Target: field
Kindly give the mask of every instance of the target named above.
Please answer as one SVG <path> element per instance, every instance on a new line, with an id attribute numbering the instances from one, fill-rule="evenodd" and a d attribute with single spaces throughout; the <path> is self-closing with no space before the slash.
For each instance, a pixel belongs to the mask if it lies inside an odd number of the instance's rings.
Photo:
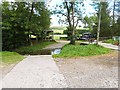
<path id="1" fill-rule="evenodd" d="M 61 37 L 65 37 L 66 39 L 67 35 L 53 35 L 53 39 L 56 40 L 60 40 Z"/>
<path id="2" fill-rule="evenodd" d="M 58 40 L 62 38 L 60 37 L 64 38 L 68 37 L 66 36 L 68 35 L 64 34 L 64 30 L 68 30 L 67 29 L 66 27 L 51 27 L 51 29 L 52 29 L 54 34 L 53 38 L 54 40 Z M 89 28 L 86 28 L 78 27 L 76 28 L 78 33 L 81 34 L 85 32 L 89 32 Z"/>

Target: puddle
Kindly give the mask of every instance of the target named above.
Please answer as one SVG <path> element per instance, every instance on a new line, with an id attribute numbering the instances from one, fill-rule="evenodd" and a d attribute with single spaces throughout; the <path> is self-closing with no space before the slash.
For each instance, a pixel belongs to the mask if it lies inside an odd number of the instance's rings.
<path id="1" fill-rule="evenodd" d="M 53 55 L 54 54 L 60 54 L 61 50 L 61 48 L 57 48 L 53 50 L 52 50 L 51 54 Z"/>
<path id="2" fill-rule="evenodd" d="M 55 49 L 46 49 L 40 50 L 39 55 L 51 55 L 56 54 L 60 54 L 61 50 L 61 48 L 57 48 Z"/>

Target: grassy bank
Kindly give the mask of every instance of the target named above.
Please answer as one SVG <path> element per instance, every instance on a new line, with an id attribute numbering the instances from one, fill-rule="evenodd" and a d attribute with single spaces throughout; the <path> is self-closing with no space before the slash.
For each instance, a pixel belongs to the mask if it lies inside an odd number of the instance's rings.
<path id="1" fill-rule="evenodd" d="M 109 39 L 108 40 L 104 40 L 103 43 L 109 43 L 115 45 L 119 45 L 119 40 L 115 40 Z"/>
<path id="2" fill-rule="evenodd" d="M 0 54 L 2 57 L 2 59 L 0 59 L 3 64 L 7 64 L 7 65 L 11 64 L 16 63 L 24 59 L 25 58 L 21 55 L 15 52 L 11 52 L 5 51 L 4 52 L 0 52 Z"/>
<path id="3" fill-rule="evenodd" d="M 28 46 L 22 47 L 18 49 L 14 50 L 17 52 L 24 55 L 24 54 L 29 55 L 29 54 L 32 55 L 40 54 L 41 53 L 41 49 L 51 44 L 55 44 L 57 42 L 41 42 L 43 43 L 39 43 L 37 44 L 32 46 Z"/>
<path id="4" fill-rule="evenodd" d="M 91 45 L 93 44 L 89 45 L 74 45 L 76 46 L 72 45 L 65 45 L 62 50 L 60 54 L 56 55 L 58 54 L 52 56 L 55 58 L 63 58 L 68 57 L 68 58 L 72 57 L 87 56 L 98 55 L 105 54 L 110 52 L 110 49 L 105 48 L 101 46 L 95 45 Z"/>

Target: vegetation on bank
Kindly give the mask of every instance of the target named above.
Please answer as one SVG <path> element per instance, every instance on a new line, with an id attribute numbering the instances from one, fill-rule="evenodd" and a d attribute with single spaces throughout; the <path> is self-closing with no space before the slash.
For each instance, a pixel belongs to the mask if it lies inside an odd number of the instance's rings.
<path id="1" fill-rule="evenodd" d="M 26 58 L 21 55 L 15 52 L 2 51 L 4 52 L 0 52 L 0 54 L 2 57 L 2 59 L 0 59 L 3 64 L 7 64 L 7 65 L 11 64 L 16 63 L 24 59 L 24 58 Z"/>
<path id="2" fill-rule="evenodd" d="M 51 44 L 54 44 L 58 42 L 41 42 L 43 43 L 39 43 L 32 46 L 26 46 L 16 49 L 15 51 L 21 54 L 26 55 L 24 54 L 29 55 L 33 55 L 40 54 L 41 53 L 41 49 Z"/>
<path id="3" fill-rule="evenodd" d="M 43 42 L 32 46 L 26 46 L 16 49 L 15 52 L 6 51 L 0 52 L 0 59 L 2 63 L 8 65 L 22 61 L 25 57 L 20 54 L 28 54 L 26 55 L 31 54 L 39 54 L 42 52 L 40 50 L 48 45 L 53 44 L 58 42 Z M 45 52 L 46 53 L 49 51 Z"/>
<path id="4" fill-rule="evenodd" d="M 105 48 L 101 46 L 92 44 L 88 45 L 71 45 L 67 44 L 69 45 L 65 45 L 62 50 L 60 54 L 56 54 L 52 56 L 55 58 L 68 58 L 75 57 L 86 56 L 99 55 L 109 53 L 111 50 L 107 48 Z"/>
<path id="5" fill-rule="evenodd" d="M 47 37 L 46 33 L 43 33 L 47 30 L 49 30 L 50 24 L 50 16 L 51 12 L 46 8 L 46 6 L 45 2 L 3 2 L 0 4 L 0 8 L 2 11 L 2 23 L 0 20 L 0 24 L 2 29 L 2 50 L 5 51 L 11 51 L 22 46 L 31 45 L 32 42 L 31 37 L 34 37 L 30 35 L 32 35 L 36 36 L 36 41 L 40 41 L 45 40 L 46 36 Z"/>
<path id="6" fill-rule="evenodd" d="M 115 40 L 109 39 L 108 40 L 104 40 L 103 43 L 109 43 L 115 45 L 119 45 L 119 40 Z"/>

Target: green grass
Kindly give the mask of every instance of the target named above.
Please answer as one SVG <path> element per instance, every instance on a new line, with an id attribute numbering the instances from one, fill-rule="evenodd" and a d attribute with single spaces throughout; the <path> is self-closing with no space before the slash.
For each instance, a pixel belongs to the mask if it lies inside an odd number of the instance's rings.
<path id="1" fill-rule="evenodd" d="M 109 43 L 117 45 L 119 42 L 119 40 L 115 40 L 109 39 L 108 40 L 104 40 L 103 43 Z"/>
<path id="2" fill-rule="evenodd" d="M 32 46 L 28 46 L 22 47 L 18 49 L 14 50 L 17 52 L 24 55 L 24 54 L 28 55 L 31 54 L 35 55 L 33 54 L 39 54 L 41 49 L 51 44 L 57 43 L 55 42 L 43 42 Z"/>
<path id="3" fill-rule="evenodd" d="M 112 39 L 109 39 L 107 40 L 102 41 L 105 43 L 111 43 L 112 45 L 113 41 Z"/>
<path id="4" fill-rule="evenodd" d="M 88 56 L 99 55 L 109 53 L 111 50 L 107 48 L 102 47 L 102 46 L 95 45 L 89 44 L 91 45 L 71 45 L 67 44 L 69 45 L 65 45 L 62 50 L 60 54 L 56 54 L 52 56 L 55 58 L 67 58 L 65 57 L 69 58 L 73 57 Z"/>
<path id="5" fill-rule="evenodd" d="M 2 59 L 0 59 L 1 60 L 3 64 L 12 64 L 20 61 L 24 59 L 25 58 L 21 55 L 15 52 L 11 52 L 5 51 L 4 52 L 0 52 L 1 56 L 2 54 Z"/>

